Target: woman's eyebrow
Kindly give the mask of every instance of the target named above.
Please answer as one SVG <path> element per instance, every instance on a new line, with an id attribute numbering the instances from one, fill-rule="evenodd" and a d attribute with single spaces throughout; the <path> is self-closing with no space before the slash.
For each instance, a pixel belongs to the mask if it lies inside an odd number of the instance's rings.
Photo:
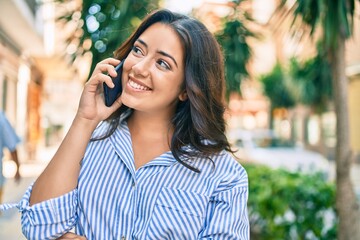
<path id="1" fill-rule="evenodd" d="M 159 50 L 156 52 L 158 53 L 171 59 L 172 59 L 172 60 L 176 66 L 177 68 L 178 66 L 178 65 L 174 57 L 173 57 L 169 54 L 163 51 Z M 139 39 L 135 40 L 139 42 L 147 48 L 148 48 L 148 46 L 143 40 Z"/>
<path id="2" fill-rule="evenodd" d="M 167 57 L 173 60 L 173 61 L 176 66 L 177 67 L 178 67 L 177 63 L 175 59 L 176 58 L 174 58 L 169 54 L 163 51 L 159 50 L 157 52 L 162 55 Z"/>
<path id="3" fill-rule="evenodd" d="M 143 40 L 139 39 L 135 40 L 139 42 L 147 48 L 148 48 L 148 46 Z"/>

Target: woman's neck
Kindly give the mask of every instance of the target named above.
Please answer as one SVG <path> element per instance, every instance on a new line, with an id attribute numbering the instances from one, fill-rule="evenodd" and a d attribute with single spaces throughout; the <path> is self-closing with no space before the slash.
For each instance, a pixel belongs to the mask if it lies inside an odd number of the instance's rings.
<path id="1" fill-rule="evenodd" d="M 173 130 L 173 128 L 171 122 L 171 118 L 167 116 L 163 116 L 152 114 L 143 113 L 135 111 L 134 111 L 129 118 L 127 122 L 128 122 L 128 126 L 132 134 L 136 134 L 141 133 L 141 135 L 146 136 L 152 135 L 153 136 L 162 136 L 168 138 L 172 136 Z"/>
<path id="2" fill-rule="evenodd" d="M 170 144 L 171 138 L 173 134 L 173 128 L 169 126 L 171 126 L 171 122 L 169 118 L 162 118 L 158 116 L 149 116 L 149 115 L 136 112 L 133 112 L 131 116 L 127 120 L 128 126 L 131 136 L 134 159 L 135 169 L 137 169 L 144 165 L 153 159 L 170 150 Z"/>

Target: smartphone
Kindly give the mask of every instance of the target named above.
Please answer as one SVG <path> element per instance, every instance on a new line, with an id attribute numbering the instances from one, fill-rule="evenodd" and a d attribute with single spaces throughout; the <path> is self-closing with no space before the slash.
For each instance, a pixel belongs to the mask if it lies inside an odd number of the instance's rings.
<path id="1" fill-rule="evenodd" d="M 122 73 L 123 61 L 120 61 L 122 62 L 115 67 L 115 71 L 117 72 L 117 76 L 113 78 L 112 79 L 113 82 L 115 86 L 113 87 L 115 88 L 111 88 L 106 85 L 106 83 L 103 83 L 104 95 L 105 106 L 110 107 L 121 94 L 122 92 L 122 78 L 121 80 Z"/>

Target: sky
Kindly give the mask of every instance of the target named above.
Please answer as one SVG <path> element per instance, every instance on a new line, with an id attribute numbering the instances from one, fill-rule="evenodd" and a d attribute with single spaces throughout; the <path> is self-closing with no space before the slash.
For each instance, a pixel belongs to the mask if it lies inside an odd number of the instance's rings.
<path id="1" fill-rule="evenodd" d="M 190 12 L 192 8 L 199 6 L 204 0 L 165 0 L 165 8 L 167 8 L 173 11 L 181 13 L 188 13 Z M 207 0 L 207 2 L 226 2 L 229 0 Z"/>
<path id="2" fill-rule="evenodd" d="M 165 3 L 165 8 L 167 8 L 173 11 L 179 12 L 182 13 L 189 13 L 193 7 L 195 7 L 201 4 L 202 0 L 166 0 Z"/>

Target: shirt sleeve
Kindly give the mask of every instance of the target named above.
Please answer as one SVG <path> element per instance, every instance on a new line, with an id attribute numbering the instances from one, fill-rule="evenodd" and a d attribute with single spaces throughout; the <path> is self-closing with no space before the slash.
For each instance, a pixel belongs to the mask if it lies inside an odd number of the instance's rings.
<path id="1" fill-rule="evenodd" d="M 77 195 L 77 188 L 68 193 L 59 197 L 47 200 L 40 203 L 29 206 L 29 200 L 32 189 L 31 185 L 18 205 L 19 210 L 22 214 L 21 219 L 22 231 L 27 239 L 55 239 L 70 231 L 75 225 L 77 221 L 77 204 L 78 200 Z"/>
<path id="2" fill-rule="evenodd" d="M 242 179 L 238 179 L 237 183 L 229 183 L 226 190 L 222 185 L 222 190 L 211 197 L 205 221 L 205 228 L 199 239 L 224 239 L 228 240 L 232 239 L 241 240 L 246 240 L 250 239 L 248 214 L 247 210 L 248 190 L 248 182 L 246 172 L 244 171 Z"/>

